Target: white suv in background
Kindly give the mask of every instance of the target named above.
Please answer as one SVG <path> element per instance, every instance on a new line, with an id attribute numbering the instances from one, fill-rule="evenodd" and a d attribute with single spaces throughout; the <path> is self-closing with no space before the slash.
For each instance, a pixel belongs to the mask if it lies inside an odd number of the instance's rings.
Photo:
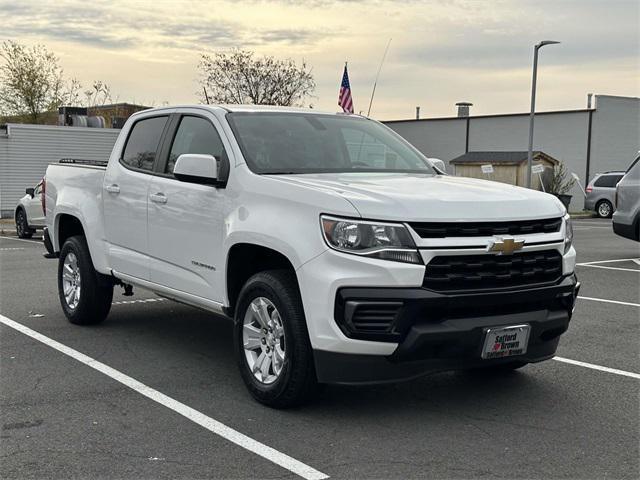
<path id="1" fill-rule="evenodd" d="M 640 241 L 640 155 L 634 161 L 618 184 L 617 184 L 615 197 L 617 209 L 613 216 L 613 228 L 615 233 L 619 235 L 633 240 Z"/>
<path id="2" fill-rule="evenodd" d="M 36 229 L 41 229 L 45 227 L 45 217 L 42 200 L 43 186 L 42 179 L 35 187 L 25 189 L 26 194 L 19 201 L 16 207 L 14 217 L 16 225 L 16 232 L 19 238 L 31 238 Z"/>

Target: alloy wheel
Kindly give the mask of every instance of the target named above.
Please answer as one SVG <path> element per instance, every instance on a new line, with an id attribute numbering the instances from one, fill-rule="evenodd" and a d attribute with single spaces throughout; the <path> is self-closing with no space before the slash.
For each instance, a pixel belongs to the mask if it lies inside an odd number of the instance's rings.
<path id="1" fill-rule="evenodd" d="M 68 307 L 73 311 L 78 305 L 80 300 L 81 288 L 81 277 L 77 257 L 72 251 L 65 257 L 63 265 L 62 282 L 65 301 Z"/>
<path id="2" fill-rule="evenodd" d="M 264 297 L 257 297 L 249 305 L 244 316 L 242 333 L 244 352 L 248 367 L 255 378 L 263 384 L 271 384 L 277 380 L 282 373 L 286 356 L 285 347 L 285 334 L 280 315 L 274 304 L 268 299 Z"/>
<path id="3" fill-rule="evenodd" d="M 611 206 L 610 204 L 606 202 L 602 202 L 598 207 L 598 212 L 599 216 L 606 218 L 611 214 Z"/>

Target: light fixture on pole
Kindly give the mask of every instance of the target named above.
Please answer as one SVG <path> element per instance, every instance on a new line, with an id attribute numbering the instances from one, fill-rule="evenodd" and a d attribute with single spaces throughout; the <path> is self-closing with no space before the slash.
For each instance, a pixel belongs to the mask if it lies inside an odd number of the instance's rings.
<path id="1" fill-rule="evenodd" d="M 540 42 L 534 46 L 533 71 L 532 80 L 531 103 L 529 129 L 529 136 L 528 155 L 526 183 L 527 188 L 531 188 L 532 168 L 533 146 L 534 120 L 536 92 L 538 53 L 539 49 L 546 45 L 559 44 L 559 41 L 547 40 Z"/>

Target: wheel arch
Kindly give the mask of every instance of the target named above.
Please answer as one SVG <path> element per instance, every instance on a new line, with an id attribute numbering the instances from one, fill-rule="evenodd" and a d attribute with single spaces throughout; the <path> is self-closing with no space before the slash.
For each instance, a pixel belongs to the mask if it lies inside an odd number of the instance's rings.
<path id="1" fill-rule="evenodd" d="M 226 313 L 230 316 L 234 315 L 237 302 L 242 287 L 251 276 L 259 272 L 267 270 L 280 269 L 288 270 L 294 273 L 296 272 L 293 262 L 283 253 L 272 248 L 261 245 L 250 243 L 241 242 L 235 244 L 230 247 L 227 254 L 225 274 L 226 294 L 227 302 Z"/>
<path id="2" fill-rule="evenodd" d="M 23 205 L 22 204 L 18 204 L 14 212 L 14 221 L 17 221 L 17 216 L 19 212 L 19 211 L 23 211 L 25 214 L 26 217 L 26 211 Z M 27 221 L 28 223 L 28 218 Z"/>
<path id="3" fill-rule="evenodd" d="M 73 211 L 63 210 L 56 213 L 53 223 L 53 235 L 51 239 L 54 251 L 59 252 L 63 245 L 65 240 L 74 235 L 82 235 L 85 237 L 95 269 L 100 273 L 108 275 L 111 273 L 107 256 L 106 244 L 101 238 L 101 234 L 95 228 L 91 228 L 92 224 L 87 225 L 82 216 Z M 50 228 L 50 234 L 52 233 Z"/>
<path id="4" fill-rule="evenodd" d="M 57 216 L 55 221 L 56 241 L 55 247 L 58 252 L 62 247 L 66 240 L 72 236 L 79 235 L 86 236 L 85 229 L 81 221 L 78 217 L 68 213 L 62 213 Z"/>

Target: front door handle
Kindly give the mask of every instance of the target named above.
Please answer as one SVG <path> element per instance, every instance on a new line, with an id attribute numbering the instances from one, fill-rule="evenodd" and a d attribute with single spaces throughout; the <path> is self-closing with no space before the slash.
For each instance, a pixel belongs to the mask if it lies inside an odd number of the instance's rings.
<path id="1" fill-rule="evenodd" d="M 167 203 L 167 198 L 165 194 L 160 192 L 159 192 L 155 194 L 151 194 L 149 197 L 152 202 L 156 203 L 163 204 Z"/>
<path id="2" fill-rule="evenodd" d="M 105 189 L 107 192 L 116 194 L 120 193 L 120 188 L 117 184 L 113 184 L 105 187 Z"/>

